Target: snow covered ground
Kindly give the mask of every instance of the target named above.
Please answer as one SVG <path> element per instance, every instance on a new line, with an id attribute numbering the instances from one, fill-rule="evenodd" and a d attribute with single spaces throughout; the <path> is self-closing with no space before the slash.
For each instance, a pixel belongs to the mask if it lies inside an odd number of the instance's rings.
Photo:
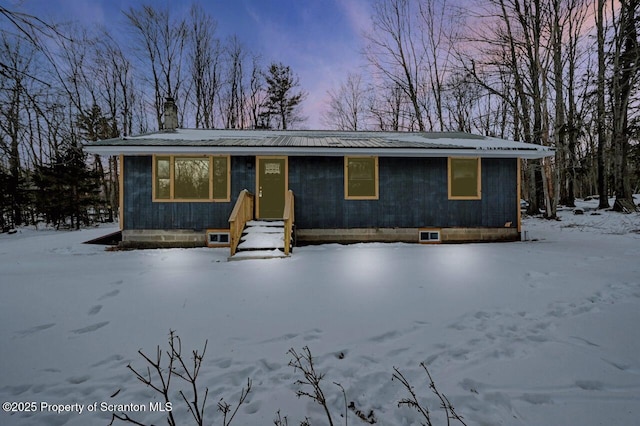
<path id="1" fill-rule="evenodd" d="M 107 227 L 73 232 L 29 231 L 0 237 L 0 403 L 36 403 L 37 412 L 0 412 L 1 425 L 108 425 L 112 413 L 100 403 L 147 406 L 162 399 L 136 379 L 126 367 L 147 368 L 137 350 L 154 356 L 157 344 L 166 349 L 169 330 L 177 330 L 186 353 L 208 343 L 199 385 L 209 388 L 207 424 L 222 424 L 216 405 L 221 397 L 233 404 L 249 377 L 254 389 L 232 424 L 236 425 L 270 425 L 278 408 L 294 426 L 307 415 L 315 425 L 327 424 L 318 405 L 295 396 L 297 375 L 289 365 L 288 349 L 308 346 L 316 359 L 316 369 L 326 374 L 323 387 L 338 424 L 343 424 L 344 403 L 341 391 L 333 382 L 340 382 L 359 411 L 373 411 L 379 425 L 417 425 L 416 411 L 396 405 L 407 394 L 398 382 L 390 380 L 395 366 L 411 381 L 420 397 L 437 413 L 437 405 L 418 363 L 426 361 L 439 389 L 446 394 L 468 425 L 638 425 L 640 410 L 640 214 L 593 213 L 594 202 L 584 202 L 585 215 L 562 211 L 560 222 L 529 218 L 523 222 L 529 242 L 456 245 L 360 244 L 348 246 L 330 245 L 296 248 L 291 258 L 226 262 L 227 249 L 175 249 L 108 252 L 101 246 L 80 244 L 113 230 Z M 165 412 L 128 413 L 143 422 L 164 424 Z M 176 394 L 171 402 L 179 424 L 193 424 Z M 69 404 L 70 413 L 43 412 L 44 404 Z M 365 424 L 349 411 L 349 425 Z M 97 402 L 97 412 L 87 411 Z"/>

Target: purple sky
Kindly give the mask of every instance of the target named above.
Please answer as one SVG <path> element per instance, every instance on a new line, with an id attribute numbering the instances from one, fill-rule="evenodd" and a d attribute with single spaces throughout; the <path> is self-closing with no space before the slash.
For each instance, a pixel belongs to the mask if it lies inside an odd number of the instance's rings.
<path id="1" fill-rule="evenodd" d="M 200 2 L 218 23 L 217 36 L 223 39 L 227 36 L 236 34 L 243 43 L 253 51 L 262 53 L 265 64 L 275 61 L 288 64 L 299 77 L 302 88 L 309 93 L 304 105 L 304 113 L 308 118 L 305 128 L 322 128 L 320 115 L 327 97 L 327 90 L 339 85 L 349 72 L 356 72 L 363 64 L 361 35 L 369 26 L 371 0 L 205 0 Z M 118 28 L 124 21 L 123 10 L 146 3 L 164 7 L 168 5 L 177 16 L 187 13 L 191 1 L 149 0 L 145 1 L 137 0 L 5 0 L 8 8 L 29 13 L 51 22 L 77 21 L 86 24 L 95 24 Z"/>

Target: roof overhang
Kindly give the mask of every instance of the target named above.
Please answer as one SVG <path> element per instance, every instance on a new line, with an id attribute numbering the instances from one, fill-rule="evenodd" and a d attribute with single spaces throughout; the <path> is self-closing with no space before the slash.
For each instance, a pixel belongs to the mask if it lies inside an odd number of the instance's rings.
<path id="1" fill-rule="evenodd" d="M 465 133 L 449 132 L 366 132 L 312 131 L 232 130 L 176 129 L 175 131 L 154 133 L 87 143 L 84 148 L 88 152 L 101 155 L 129 155 L 133 156 L 159 154 L 192 155 L 210 155 L 221 154 L 243 156 L 266 155 L 307 156 L 353 156 L 358 155 L 388 157 L 467 157 L 536 159 L 555 155 L 554 149 L 545 146 Z"/>
<path id="2" fill-rule="evenodd" d="M 291 156 L 368 156 L 391 157 L 459 157 L 508 158 L 538 159 L 555 155 L 554 150 L 519 150 L 489 149 L 455 148 L 419 149 L 413 148 L 360 148 L 282 147 L 192 146 L 169 145 L 157 146 L 150 146 L 129 144 L 125 145 L 97 146 L 85 145 L 85 150 L 90 153 L 106 156 L 120 155 L 139 156 L 144 156 L 156 154 L 177 155 L 211 155 L 222 154 L 236 156 L 274 155 Z"/>

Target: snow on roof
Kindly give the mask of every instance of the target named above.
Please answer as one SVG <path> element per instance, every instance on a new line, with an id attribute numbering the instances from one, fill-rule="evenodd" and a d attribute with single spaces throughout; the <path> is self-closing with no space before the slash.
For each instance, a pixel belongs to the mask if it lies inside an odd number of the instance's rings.
<path id="1" fill-rule="evenodd" d="M 372 132 L 237 130 L 176 129 L 175 131 L 159 132 L 135 136 L 131 136 L 88 143 L 84 146 L 88 152 L 105 155 L 126 154 L 135 155 L 155 153 L 225 153 L 238 155 L 263 154 L 298 155 L 367 155 L 424 157 L 435 156 L 468 156 L 540 158 L 554 154 L 553 149 L 544 146 L 458 132 Z"/>

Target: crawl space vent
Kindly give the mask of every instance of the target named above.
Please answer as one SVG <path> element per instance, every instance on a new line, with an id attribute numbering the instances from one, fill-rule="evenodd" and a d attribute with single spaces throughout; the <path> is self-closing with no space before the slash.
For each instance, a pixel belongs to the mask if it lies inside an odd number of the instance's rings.
<path id="1" fill-rule="evenodd" d="M 227 230 L 207 230 L 207 246 L 212 247 L 224 247 L 230 245 L 230 232 Z"/>
<path id="2" fill-rule="evenodd" d="M 440 229 L 419 229 L 419 243 L 441 243 Z"/>

